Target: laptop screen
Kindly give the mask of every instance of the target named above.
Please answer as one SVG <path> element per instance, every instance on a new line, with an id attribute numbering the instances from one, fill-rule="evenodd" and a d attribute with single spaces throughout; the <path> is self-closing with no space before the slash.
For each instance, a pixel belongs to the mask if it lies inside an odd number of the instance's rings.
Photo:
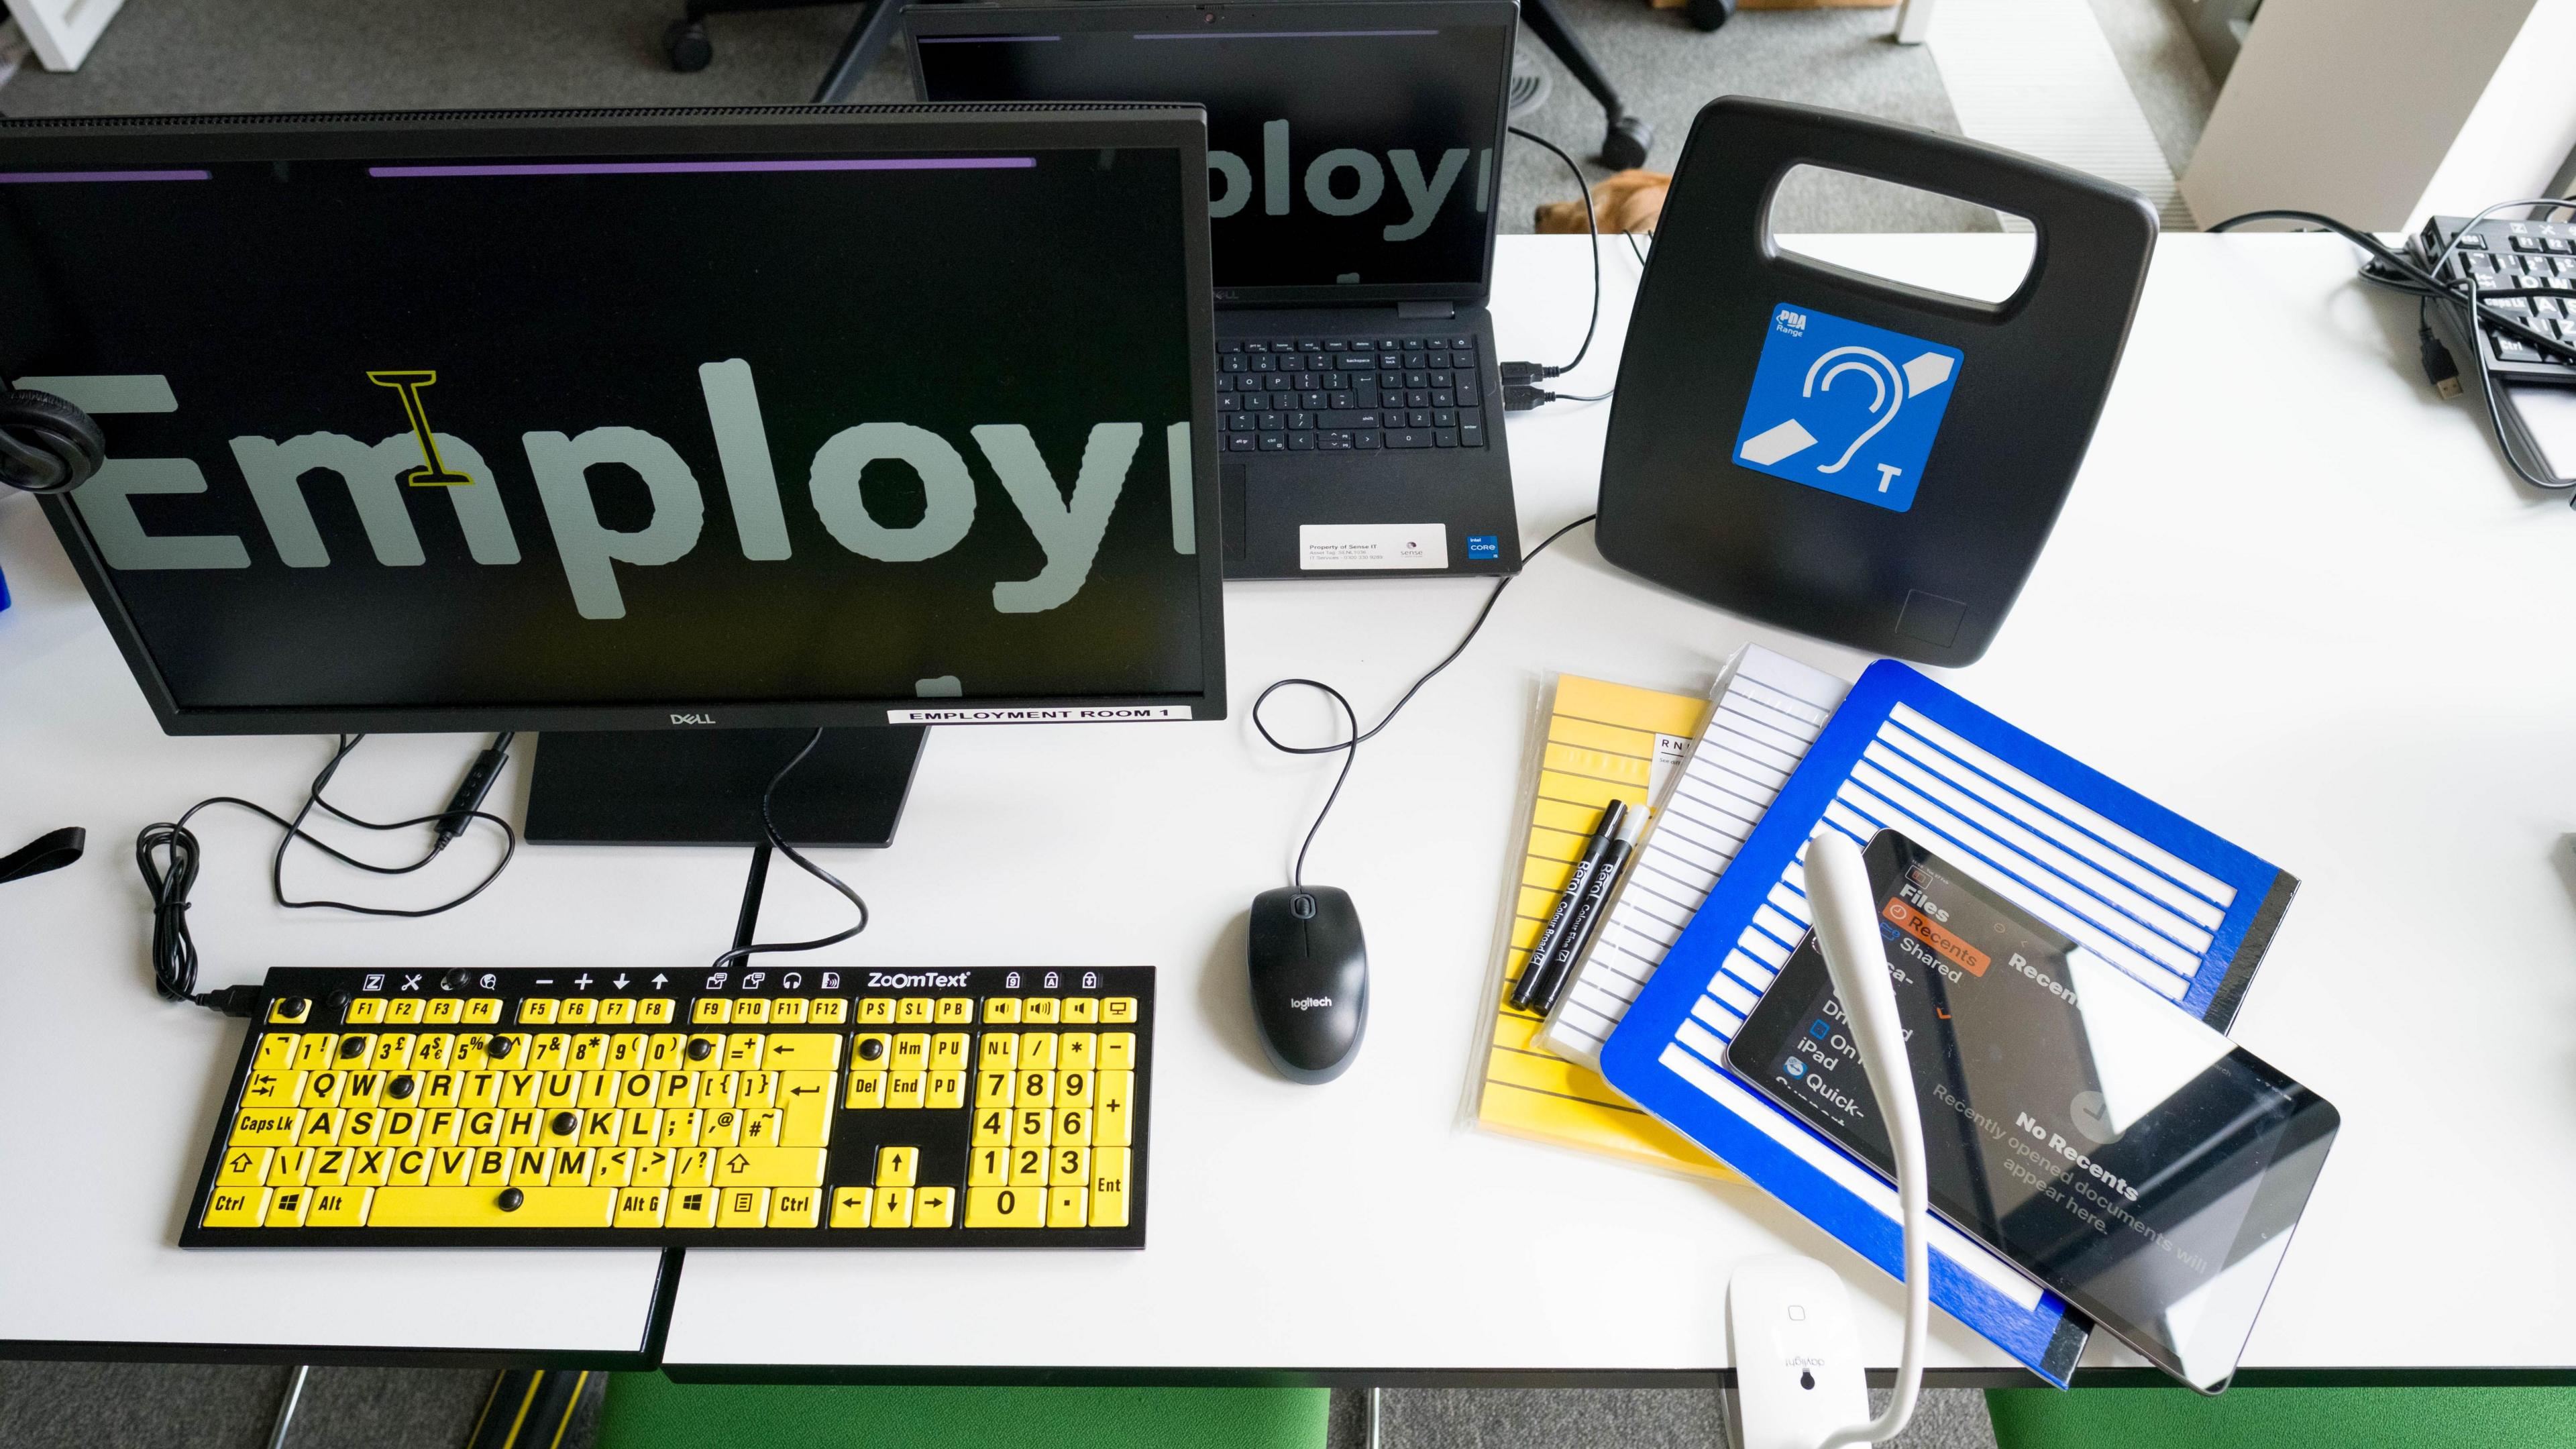
<path id="1" fill-rule="evenodd" d="M 1003 7 L 916 6 L 909 12 L 921 96 L 939 102 L 1011 100 L 1197 102 L 1207 109 L 1213 273 L 1220 300 L 1258 299 L 1281 289 L 1402 288 L 1410 295 L 1478 299 L 1485 291 L 1503 107 L 1514 31 L 1510 6 L 1456 5 L 1085 6 Z"/>

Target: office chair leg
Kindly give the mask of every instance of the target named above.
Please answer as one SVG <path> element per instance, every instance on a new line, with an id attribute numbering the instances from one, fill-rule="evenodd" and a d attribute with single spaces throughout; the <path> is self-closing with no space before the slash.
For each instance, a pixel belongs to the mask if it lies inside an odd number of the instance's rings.
<path id="1" fill-rule="evenodd" d="M 298 1365 L 294 1370 L 287 1388 L 281 1400 L 268 1443 L 268 1449 L 283 1449 L 310 1372 L 309 1366 Z"/>
<path id="2" fill-rule="evenodd" d="M 1604 108 L 1609 125 L 1600 152 L 1600 161 L 1614 169 L 1628 169 L 1644 165 L 1652 141 L 1652 127 L 1642 118 L 1628 114 L 1610 83 L 1554 0 L 1523 0 L 1521 18 Z"/>
<path id="3" fill-rule="evenodd" d="M 815 104 L 831 104 L 843 100 L 858 81 L 881 57 L 893 37 L 905 0 L 869 0 L 811 100 Z"/>
<path id="4" fill-rule="evenodd" d="M 1372 1386 L 1368 1392 L 1366 1449 L 1381 1449 L 1382 1407 L 1382 1387 Z"/>

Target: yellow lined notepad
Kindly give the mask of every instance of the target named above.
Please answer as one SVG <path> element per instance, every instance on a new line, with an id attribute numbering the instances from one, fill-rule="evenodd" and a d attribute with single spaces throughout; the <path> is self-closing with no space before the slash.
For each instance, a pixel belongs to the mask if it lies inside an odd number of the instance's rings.
<path id="1" fill-rule="evenodd" d="M 1593 1070 L 1551 1054 L 1534 1042 L 1541 1018 L 1509 1007 L 1509 996 L 1605 805 L 1617 799 L 1640 811 L 1682 761 L 1709 714 L 1709 700 L 1562 674 L 1556 682 L 1515 901 L 1503 950 L 1503 981 L 1476 1112 L 1480 1127 L 1695 1174 L 1732 1178 L 1733 1172 L 1621 1098 Z"/>

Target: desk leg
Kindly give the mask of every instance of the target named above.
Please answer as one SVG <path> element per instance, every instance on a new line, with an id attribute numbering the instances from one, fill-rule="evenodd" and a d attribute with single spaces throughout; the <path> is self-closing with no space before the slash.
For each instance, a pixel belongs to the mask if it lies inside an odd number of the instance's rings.
<path id="1" fill-rule="evenodd" d="M 281 1401 L 268 1443 L 268 1449 L 283 1449 L 310 1371 L 309 1366 L 300 1365 L 295 1368 Z"/>
<path id="2" fill-rule="evenodd" d="M 1381 1439 L 1382 1387 L 1372 1386 L 1368 1392 L 1367 1415 L 1367 1449 L 1381 1449 Z"/>

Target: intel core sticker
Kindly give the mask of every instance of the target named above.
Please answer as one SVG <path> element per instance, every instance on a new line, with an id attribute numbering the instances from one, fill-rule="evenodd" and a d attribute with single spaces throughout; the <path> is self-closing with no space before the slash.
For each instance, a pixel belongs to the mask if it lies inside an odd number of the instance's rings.
<path id="1" fill-rule="evenodd" d="M 1909 510 L 1964 356 L 1958 349 L 1783 303 L 1774 308 L 1735 447 L 1735 461 L 1748 468 L 1899 512 Z"/>
<path id="2" fill-rule="evenodd" d="M 1444 569 L 1449 565 L 1446 525 L 1432 524 L 1305 524 L 1300 527 L 1300 567 L 1307 570 L 1419 570 Z"/>

